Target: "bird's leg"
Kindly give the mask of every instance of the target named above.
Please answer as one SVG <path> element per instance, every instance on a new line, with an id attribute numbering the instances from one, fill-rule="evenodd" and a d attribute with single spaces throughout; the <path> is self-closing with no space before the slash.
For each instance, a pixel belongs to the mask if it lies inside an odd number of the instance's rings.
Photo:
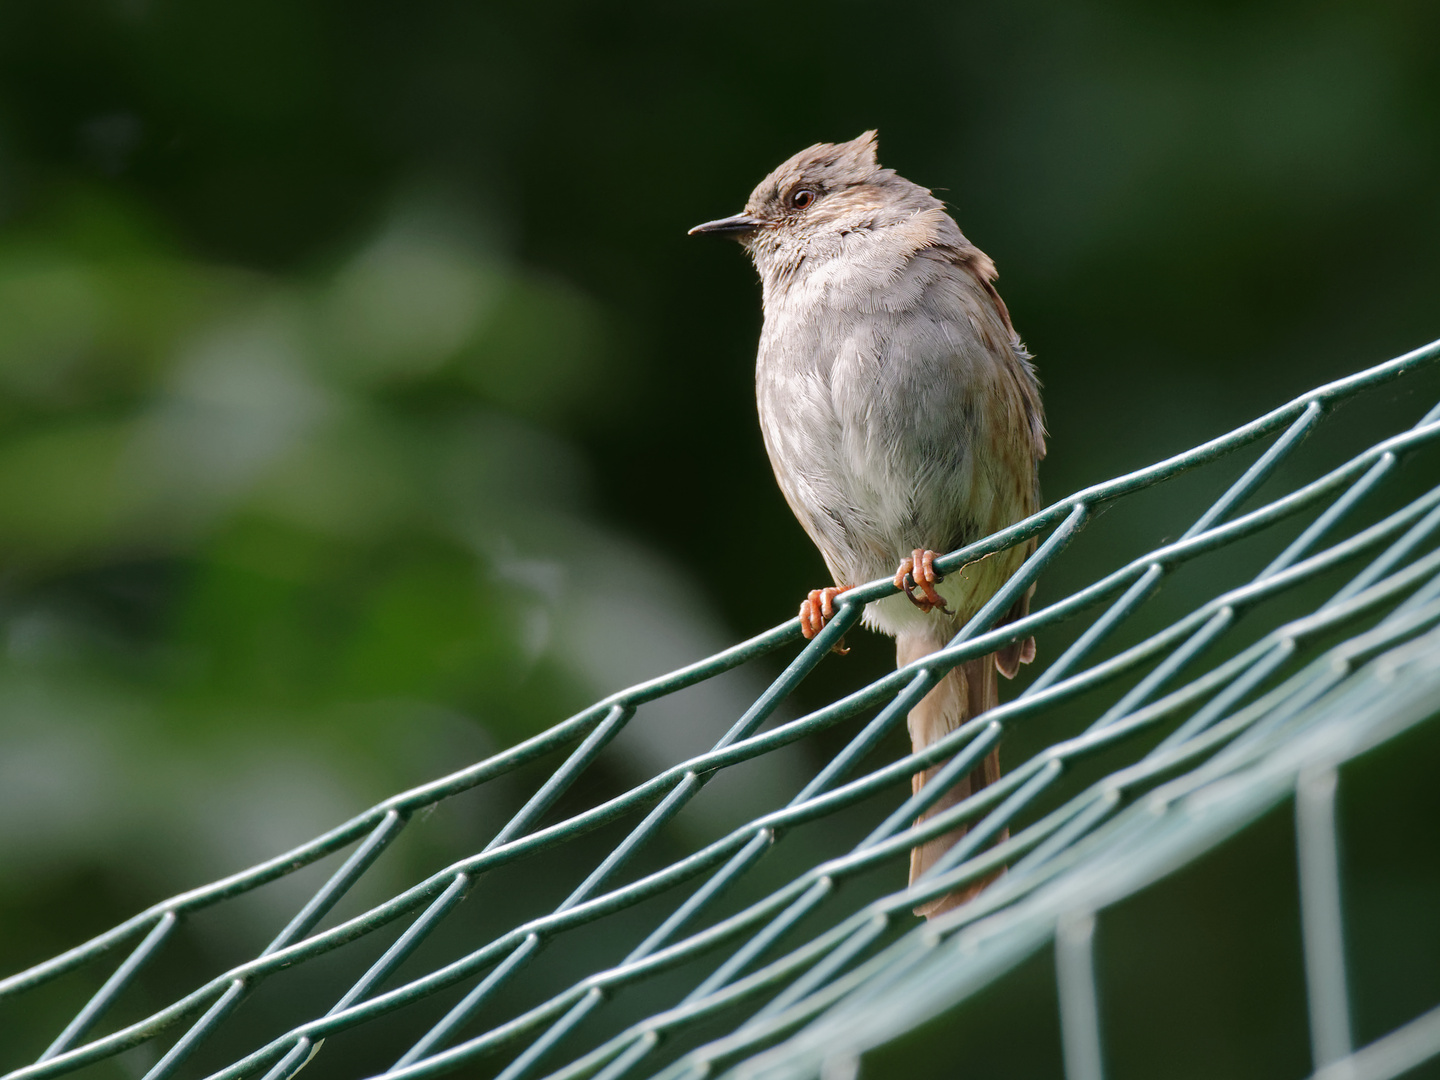
<path id="1" fill-rule="evenodd" d="M 944 578 L 933 568 L 937 553 L 929 549 L 914 549 L 912 555 L 902 560 L 894 578 L 894 585 L 903 591 L 910 601 L 924 612 L 938 609 L 946 614 L 953 614 L 935 588 Z M 914 589 L 919 589 L 923 596 L 916 596 Z"/>
<path id="2" fill-rule="evenodd" d="M 836 597 L 851 587 L 831 586 L 820 589 L 812 590 L 800 606 L 799 613 L 802 633 L 807 640 L 814 638 L 836 613 L 835 601 Z M 842 655 L 849 653 L 842 638 L 831 650 Z"/>

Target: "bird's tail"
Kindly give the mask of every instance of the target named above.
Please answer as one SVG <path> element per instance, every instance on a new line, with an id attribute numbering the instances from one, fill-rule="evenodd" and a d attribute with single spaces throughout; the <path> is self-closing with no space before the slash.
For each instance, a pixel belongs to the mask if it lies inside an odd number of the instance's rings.
<path id="1" fill-rule="evenodd" d="M 914 751 L 922 749 L 998 703 L 998 679 L 996 656 L 984 656 L 964 663 L 952 669 L 909 714 L 908 723 Z M 960 802 L 978 790 L 1000 779 L 999 748 L 992 750 L 980 765 L 954 785 L 917 823 Z M 964 825 L 911 849 L 910 880 L 912 884 L 967 833 Z M 923 634 L 901 634 L 897 639 L 897 665 L 902 667 L 944 646 L 945 639 Z M 996 875 L 967 885 L 915 908 L 915 914 L 932 917 L 954 908 L 979 893 Z M 913 776 L 912 789 L 917 793 L 946 763 L 940 762 Z"/>

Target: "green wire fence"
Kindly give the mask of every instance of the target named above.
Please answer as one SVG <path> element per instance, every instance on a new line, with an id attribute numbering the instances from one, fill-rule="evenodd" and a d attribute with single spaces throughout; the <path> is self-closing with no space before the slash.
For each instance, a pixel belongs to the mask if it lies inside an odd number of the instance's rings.
<path id="1" fill-rule="evenodd" d="M 57 1076 L 151 1045 L 145 1080 L 179 1075 L 284 1080 L 305 1066 L 324 1071 L 326 1039 L 360 1039 L 380 1026 L 406 1048 L 347 1075 L 550 1077 L 857 1076 L 869 1052 L 978 994 L 1042 950 L 1052 948 L 1064 1067 L 1071 1080 L 1099 1080 L 1106 1056 L 1094 951 L 1096 914 L 1198 857 L 1287 799 L 1294 799 L 1304 968 L 1315 1075 L 1392 1077 L 1440 1053 L 1440 1006 L 1358 1050 L 1352 1043 L 1335 808 L 1339 766 L 1440 710 L 1440 494 L 1433 445 L 1440 437 L 1440 404 L 1420 417 L 1394 414 L 1388 437 L 1298 483 L 1283 484 L 1326 439 L 1307 440 L 1340 404 L 1435 363 L 1440 341 L 1323 387 L 1193 450 L 1071 495 L 1024 521 L 937 561 L 942 572 L 1038 536 L 1038 551 L 944 650 L 797 717 L 786 701 L 890 582 L 875 582 L 845 594 L 838 618 L 799 652 L 712 749 L 583 809 L 586 778 L 610 741 L 648 704 L 799 643 L 794 620 L 712 657 L 609 697 L 531 739 L 448 776 L 385 801 L 313 841 L 235 875 L 168 899 L 61 955 L 0 981 L 0 1028 L 22 1024 L 41 984 L 109 964 L 110 975 L 35 1061 L 13 1063 L 12 1079 Z M 161 1008 L 106 1026 L 107 1015 L 127 1011 L 148 966 L 181 941 L 202 909 L 218 909 L 330 856 L 340 864 L 263 949 Z M 1098 513 L 1197 468 L 1236 477 L 1181 535 L 1130 558 L 1110 556 L 1108 572 L 1009 625 L 994 626 L 1029 586 L 1064 573 L 1066 551 Z M 538 776 L 533 792 L 483 847 L 382 902 L 342 918 L 343 901 L 400 837 L 425 829 L 426 810 L 481 786 Z M 1041 646 L 1034 676 L 1016 696 L 917 755 L 888 754 L 909 710 L 952 666 L 1034 633 Z M 754 818 L 715 840 L 694 843 L 672 822 L 714 777 L 799 742 L 826 753 L 794 795 L 753 790 Z M 298 996 L 299 1012 L 252 1046 L 220 1052 L 238 1006 L 338 953 L 370 961 L 340 994 Z M 1065 736 L 1022 760 L 1007 758 L 1004 778 L 918 826 L 913 822 L 996 745 L 1051 716 Z M 1259 568 L 1174 618 L 1152 599 L 1174 572 L 1198 561 L 1212 584 L 1259 553 Z M 967 822 L 971 830 L 918 884 L 901 889 L 910 847 Z M 530 860 L 558 859 L 579 884 L 546 909 L 522 887 Z M 914 905 L 1003 868 L 1004 874 L 974 900 L 928 925 L 910 914 Z M 499 920 L 474 933 L 448 933 L 458 904 L 470 894 Z M 916 770 L 950 759 L 918 796 L 908 786 Z M 601 958 L 575 978 L 573 941 Z M 485 900 L 484 880 L 509 868 L 508 885 Z M 1284 490 L 1241 512 L 1267 482 Z"/>

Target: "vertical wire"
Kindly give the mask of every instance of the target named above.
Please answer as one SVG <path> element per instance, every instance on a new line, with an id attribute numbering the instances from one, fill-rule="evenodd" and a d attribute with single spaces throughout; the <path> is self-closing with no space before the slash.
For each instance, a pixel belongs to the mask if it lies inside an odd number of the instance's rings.
<path id="1" fill-rule="evenodd" d="M 1055 939 L 1056 978 L 1059 1001 L 1063 1056 L 1067 1080 L 1103 1080 L 1102 1045 L 1094 967 L 1093 948 L 1096 919 L 1093 912 L 1063 917 L 1057 927 Z"/>
<path id="2" fill-rule="evenodd" d="M 1440 1006 L 1437 1006 L 1350 1055 L 1314 1072 L 1309 1080 L 1388 1080 L 1405 1075 L 1420 1065 L 1440 1055 Z"/>
<path id="3" fill-rule="evenodd" d="M 1344 937 L 1335 816 L 1337 772 L 1332 768 L 1301 775 L 1295 795 L 1296 837 L 1305 968 L 1313 1065 L 1318 1070 L 1347 1056 L 1353 1048 L 1344 955 Z"/>

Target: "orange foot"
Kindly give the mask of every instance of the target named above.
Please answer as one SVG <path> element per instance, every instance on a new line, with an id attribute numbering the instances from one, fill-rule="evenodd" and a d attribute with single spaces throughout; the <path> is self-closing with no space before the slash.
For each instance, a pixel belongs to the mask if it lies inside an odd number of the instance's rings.
<path id="1" fill-rule="evenodd" d="M 800 606 L 799 615 L 803 635 L 807 640 L 813 639 L 836 613 L 835 599 L 851 587 L 832 586 L 811 591 Z M 843 655 L 850 651 L 844 646 L 843 639 L 831 650 Z"/>
<path id="2" fill-rule="evenodd" d="M 894 585 L 903 591 L 913 604 L 926 613 L 937 608 L 945 614 L 954 614 L 946 605 L 944 600 L 934 587 L 943 580 L 943 576 L 936 572 L 933 565 L 938 553 L 928 549 L 915 549 L 911 556 L 901 561 L 894 578 Z M 913 590 L 918 588 L 924 596 L 917 596 Z"/>

